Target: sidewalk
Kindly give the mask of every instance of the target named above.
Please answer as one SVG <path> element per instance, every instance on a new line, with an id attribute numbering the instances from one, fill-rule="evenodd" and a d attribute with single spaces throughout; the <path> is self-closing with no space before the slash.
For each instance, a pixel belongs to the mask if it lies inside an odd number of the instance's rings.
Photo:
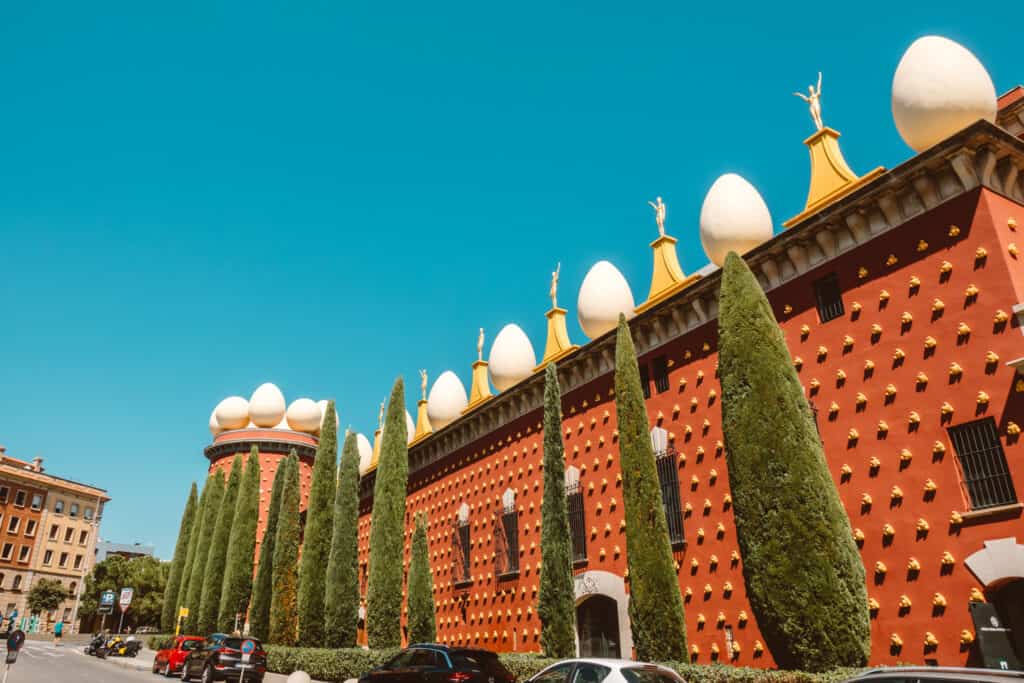
<path id="1" fill-rule="evenodd" d="M 147 648 L 143 648 L 136 658 L 116 657 L 108 657 L 104 661 L 122 668 L 146 672 L 151 672 L 156 652 Z M 268 672 L 263 679 L 265 683 L 286 683 L 288 677 L 286 675 L 271 673 Z M 81 648 L 67 648 L 81 656 L 87 656 Z M 325 682 L 313 680 L 312 683 L 323 683 Z"/>

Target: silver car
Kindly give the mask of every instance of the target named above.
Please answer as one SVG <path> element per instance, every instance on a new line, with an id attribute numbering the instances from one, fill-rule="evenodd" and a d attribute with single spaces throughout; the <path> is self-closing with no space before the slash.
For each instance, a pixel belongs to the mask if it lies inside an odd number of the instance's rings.
<path id="1" fill-rule="evenodd" d="M 1024 672 L 1020 671 L 974 668 L 946 667 L 920 667 L 907 666 L 903 667 L 886 667 L 865 671 L 843 683 L 1024 683 Z"/>
<path id="2" fill-rule="evenodd" d="M 673 670 L 662 666 L 629 660 L 593 658 L 582 658 L 561 661 L 544 669 L 529 679 L 526 683 L 684 683 L 683 679 Z"/>

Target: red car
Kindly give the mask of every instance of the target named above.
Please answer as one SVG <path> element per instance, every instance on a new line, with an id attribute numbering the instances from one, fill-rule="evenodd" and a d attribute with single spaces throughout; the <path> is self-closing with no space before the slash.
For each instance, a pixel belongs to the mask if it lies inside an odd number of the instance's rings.
<path id="1" fill-rule="evenodd" d="M 158 651 L 154 659 L 152 673 L 160 673 L 167 677 L 171 677 L 180 673 L 184 661 L 189 652 L 202 647 L 205 638 L 197 636 L 176 636 L 170 647 Z"/>

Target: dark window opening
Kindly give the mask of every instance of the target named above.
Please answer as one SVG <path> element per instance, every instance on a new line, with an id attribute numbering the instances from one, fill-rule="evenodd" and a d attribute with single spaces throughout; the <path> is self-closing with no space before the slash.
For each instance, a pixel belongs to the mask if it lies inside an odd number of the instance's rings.
<path id="1" fill-rule="evenodd" d="M 453 565 L 452 569 L 453 581 L 456 586 L 471 582 L 470 563 L 470 528 L 468 518 L 465 522 L 457 520 L 452 534 L 453 542 Z"/>
<path id="2" fill-rule="evenodd" d="M 685 546 L 685 537 L 684 533 L 677 466 L 677 454 L 674 448 L 669 448 L 655 455 L 659 481 L 670 541 L 673 548 L 677 550 Z"/>
<path id="3" fill-rule="evenodd" d="M 653 359 L 652 364 L 653 368 L 655 387 L 658 394 L 663 393 L 669 390 L 668 364 L 666 356 L 660 356 Z"/>
<path id="4" fill-rule="evenodd" d="M 820 322 L 824 323 L 844 315 L 844 309 L 841 291 L 836 274 L 832 273 L 816 281 L 814 285 L 816 304 Z"/>
<path id="5" fill-rule="evenodd" d="M 948 432 L 959 462 L 965 486 L 973 509 L 980 509 L 1016 503 L 1017 499 L 1005 456 L 999 438 L 994 418 L 990 417 L 949 428 Z"/>
<path id="6" fill-rule="evenodd" d="M 585 517 L 583 495 L 578 482 L 566 487 L 568 511 L 572 544 L 572 559 L 574 563 L 585 562 L 587 558 Z"/>
<path id="7" fill-rule="evenodd" d="M 514 504 L 509 508 L 505 508 L 500 517 L 500 524 L 501 528 L 496 535 L 496 540 L 498 544 L 497 553 L 498 564 L 497 571 L 498 575 L 511 575 L 519 572 L 518 531 L 518 518 Z"/>
<path id="8" fill-rule="evenodd" d="M 643 394 L 645 399 L 649 399 L 651 395 L 649 367 L 645 364 L 639 365 L 640 378 Z"/>

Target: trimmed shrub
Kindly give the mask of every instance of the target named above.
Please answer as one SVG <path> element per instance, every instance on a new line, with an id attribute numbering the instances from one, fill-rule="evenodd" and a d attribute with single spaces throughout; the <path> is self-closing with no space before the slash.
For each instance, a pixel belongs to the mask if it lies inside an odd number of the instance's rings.
<path id="1" fill-rule="evenodd" d="M 576 644 L 575 623 L 576 610 L 568 511 L 565 487 L 565 467 L 560 390 L 555 363 L 549 363 L 545 369 L 544 408 L 544 449 L 543 453 L 544 483 L 541 513 L 541 554 L 543 565 L 540 580 L 538 603 L 538 615 L 541 621 L 541 647 L 546 656 L 565 658 L 574 656 Z"/>
<path id="2" fill-rule="evenodd" d="M 256 532 L 258 517 L 260 479 L 261 475 L 258 448 L 253 445 L 242 476 L 227 551 L 227 557 L 216 628 L 224 632 L 232 632 L 235 628 L 236 614 L 243 614 L 237 629 L 242 630 L 251 595 Z"/>
<path id="3" fill-rule="evenodd" d="M 395 382 L 388 404 L 375 483 L 370 535 L 369 572 L 366 625 L 369 645 L 374 648 L 393 648 L 401 645 L 401 613 L 403 598 L 404 521 L 406 512 L 406 495 L 408 483 L 408 454 L 403 380 L 400 376 Z"/>
<path id="4" fill-rule="evenodd" d="M 335 649 L 319 648 L 299 648 L 270 645 L 266 646 L 268 671 L 286 675 L 298 670 L 304 671 L 316 680 L 342 683 L 348 679 L 357 678 L 362 674 L 381 665 L 397 653 L 399 649 L 367 650 L 360 648 Z"/>
<path id="5" fill-rule="evenodd" d="M 411 545 L 411 558 L 408 579 L 407 597 L 408 607 L 408 643 L 434 642 L 436 638 L 436 620 L 433 593 L 433 583 L 429 560 L 427 537 L 427 519 L 425 514 L 420 513 L 417 518 Z"/>
<path id="6" fill-rule="evenodd" d="M 228 545 L 230 537 L 243 469 L 243 459 L 241 454 L 237 454 L 233 461 L 224 496 L 220 506 L 210 543 L 209 555 L 206 566 L 197 625 L 198 632 L 204 634 L 217 631 L 217 620 L 221 597 Z"/>
<path id="7" fill-rule="evenodd" d="M 682 599 L 670 543 L 648 420 L 632 338 L 624 316 L 620 314 L 617 334 L 614 383 L 623 485 L 622 497 L 625 510 L 627 562 L 630 586 L 629 614 L 634 646 L 639 659 L 649 661 L 684 660 L 688 657 Z"/>
<path id="8" fill-rule="evenodd" d="M 297 637 L 297 595 L 300 524 L 299 516 L 300 498 L 299 465 L 297 458 L 288 456 L 274 545 L 272 602 L 269 623 L 269 642 L 284 645 L 295 645 Z"/>
<path id="9" fill-rule="evenodd" d="M 870 629 L 864 569 L 854 542 L 851 527 L 826 464 L 822 444 L 792 360 L 770 306 L 754 275 L 739 256 L 730 252 L 724 265 L 719 298 L 719 356 L 723 428 L 736 528 L 748 598 L 767 646 L 779 667 L 820 671 L 839 666 L 863 666 L 870 652 Z"/>
<path id="10" fill-rule="evenodd" d="M 178 536 L 170 569 L 167 586 L 165 591 L 161 616 L 161 628 L 166 631 L 174 631 L 178 610 L 179 593 L 183 577 L 198 500 L 197 485 L 193 481 L 182 516 Z"/>
<path id="11" fill-rule="evenodd" d="M 279 461 L 275 474 L 269 504 L 266 526 L 261 544 L 259 562 L 254 582 L 252 598 L 249 616 L 250 632 L 263 642 L 269 639 L 269 624 L 273 587 L 273 566 L 274 548 L 284 482 L 287 475 L 288 457 Z M 296 451 L 292 448 L 288 458 L 296 458 Z"/>
<path id="12" fill-rule="evenodd" d="M 324 634 L 326 575 L 331 549 L 337 456 L 337 423 L 334 404 L 332 399 L 328 404 L 324 416 L 314 462 L 307 508 L 307 519 L 304 531 L 298 591 L 298 639 L 302 646 L 319 646 L 324 644 Z"/>
<path id="13" fill-rule="evenodd" d="M 206 565 L 217 515 L 224 495 L 225 481 L 223 470 L 219 470 L 209 478 L 202 495 L 200 506 L 203 512 L 199 532 L 196 536 L 196 545 L 185 606 L 190 610 L 185 622 L 185 633 L 197 633 L 201 597 L 203 593 L 203 584 L 206 577 Z"/>
<path id="14" fill-rule="evenodd" d="M 359 603 L 358 550 L 359 455 L 356 433 L 350 432 L 345 439 L 342 452 L 334 504 L 334 515 L 330 557 L 327 570 L 327 583 L 325 599 L 325 646 L 337 648 L 351 648 L 356 645 Z"/>

